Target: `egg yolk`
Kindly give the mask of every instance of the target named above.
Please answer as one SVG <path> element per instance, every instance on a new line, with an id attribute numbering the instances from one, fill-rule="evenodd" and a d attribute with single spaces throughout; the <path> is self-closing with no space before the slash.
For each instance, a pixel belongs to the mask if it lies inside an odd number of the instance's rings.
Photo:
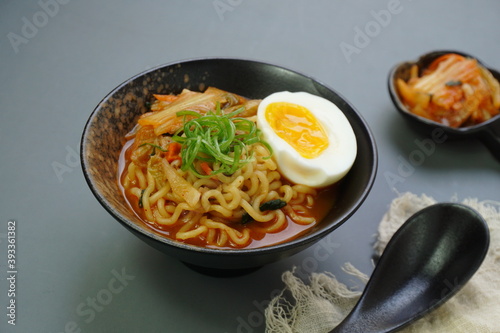
<path id="1" fill-rule="evenodd" d="M 300 105 L 287 102 L 275 102 L 269 104 L 266 109 L 265 116 L 266 120 L 277 135 L 289 144 L 302 156 L 309 159 L 316 158 L 328 147 L 329 143 L 328 138 L 321 124 L 315 116 L 306 108 Z"/>

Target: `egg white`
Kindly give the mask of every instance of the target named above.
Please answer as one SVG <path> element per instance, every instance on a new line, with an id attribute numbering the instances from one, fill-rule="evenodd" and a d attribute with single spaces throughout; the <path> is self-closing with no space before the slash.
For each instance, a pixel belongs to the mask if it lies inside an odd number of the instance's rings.
<path id="1" fill-rule="evenodd" d="M 325 187 L 335 183 L 345 176 L 351 168 L 355 160 L 357 152 L 357 146 L 355 134 L 349 122 L 342 111 L 333 103 L 321 97 L 304 92 L 292 92 L 285 91 L 272 94 L 262 100 L 257 110 L 257 124 L 263 134 L 263 139 L 269 143 L 273 150 L 273 155 L 279 170 L 287 179 L 296 184 L 301 184 L 316 188 Z M 328 138 L 329 145 L 318 157 L 310 159 L 303 157 L 288 143 L 277 135 L 267 121 L 265 115 L 265 111 L 268 105 L 275 102 L 286 102 L 300 105 L 308 109 L 317 119 L 322 126 Z"/>

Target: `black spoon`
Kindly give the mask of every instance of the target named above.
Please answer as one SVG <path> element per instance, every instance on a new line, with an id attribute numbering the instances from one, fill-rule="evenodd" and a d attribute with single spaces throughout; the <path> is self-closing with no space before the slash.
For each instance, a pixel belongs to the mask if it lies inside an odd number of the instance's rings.
<path id="1" fill-rule="evenodd" d="M 411 62 L 404 62 L 393 67 L 390 72 L 388 78 L 388 88 L 390 97 L 396 108 L 412 125 L 425 132 L 434 131 L 438 128 L 441 132 L 440 137 L 448 137 L 452 139 L 466 139 L 475 138 L 481 141 L 496 159 L 500 162 L 500 114 L 480 124 L 464 127 L 454 128 L 414 114 L 407 108 L 401 100 L 397 91 L 396 84 L 396 80 L 400 78 L 407 81 L 410 75 L 410 69 L 415 64 L 422 68 L 426 68 L 432 61 L 441 56 L 448 53 L 454 53 L 471 58 L 475 57 L 463 52 L 448 50 L 442 50 L 440 51 L 435 51 L 422 55 L 417 61 Z M 487 68 L 497 80 L 500 81 L 500 73 L 494 69 Z M 475 58 L 480 63 L 486 67 L 481 61 Z"/>
<path id="2" fill-rule="evenodd" d="M 489 231 L 486 223 L 476 211 L 462 204 L 450 203 L 441 203 L 427 207 L 410 217 L 394 235 L 387 245 L 361 297 L 352 312 L 334 329 L 329 333 L 380 333 L 397 331 L 442 304 L 457 292 L 473 275 L 481 264 L 488 250 L 489 244 Z"/>

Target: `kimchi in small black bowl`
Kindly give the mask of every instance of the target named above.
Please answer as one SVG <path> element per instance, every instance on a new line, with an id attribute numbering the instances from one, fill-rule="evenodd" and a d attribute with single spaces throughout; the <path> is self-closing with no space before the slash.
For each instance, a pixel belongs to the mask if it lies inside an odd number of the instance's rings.
<path id="1" fill-rule="evenodd" d="M 462 116 L 460 125 L 455 126 L 451 123 L 447 123 L 447 114 L 442 112 L 442 120 L 429 118 L 412 110 L 412 107 L 404 99 L 398 85 L 398 79 L 408 83 L 412 74 L 413 68 L 418 68 L 418 75 L 420 75 L 436 61 L 445 56 L 454 54 L 469 59 L 475 60 L 482 67 L 491 73 L 490 78 L 495 80 L 500 81 L 500 72 L 485 65 L 482 61 L 471 55 L 461 51 L 449 50 L 437 50 L 422 55 L 413 61 L 405 61 L 395 65 L 390 71 L 388 77 L 388 87 L 389 95 L 396 109 L 413 128 L 420 132 L 441 138 L 449 138 L 454 140 L 465 139 L 477 139 L 481 141 L 496 159 L 500 161 L 500 115 L 498 106 L 492 116 L 487 113 L 484 117 L 478 116 L 479 120 L 473 119 L 474 114 L 467 113 L 461 116 L 462 109 L 455 110 L 457 118 Z M 454 78 L 452 79 L 447 79 L 446 85 L 451 89 L 457 88 L 464 83 Z M 470 95 L 474 97 L 482 96 L 483 92 L 471 92 Z M 435 94 L 428 93 L 430 99 L 438 98 Z M 481 111 L 481 103 L 476 111 Z M 498 104 L 498 86 L 497 89 L 497 100 L 496 104 Z M 450 69 L 448 73 L 453 72 Z"/>

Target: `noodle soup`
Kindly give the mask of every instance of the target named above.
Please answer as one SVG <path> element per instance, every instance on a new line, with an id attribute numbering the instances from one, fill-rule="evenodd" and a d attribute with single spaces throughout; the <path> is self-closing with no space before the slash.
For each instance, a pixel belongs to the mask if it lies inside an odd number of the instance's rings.
<path id="1" fill-rule="evenodd" d="M 261 100 L 251 100 L 211 87 L 202 93 L 185 90 L 179 95 L 156 95 L 150 112 L 141 116 L 136 126 L 127 136 L 119 161 L 119 184 L 130 207 L 146 226 L 165 237 L 196 246 L 216 248 L 248 248 L 263 247 L 284 242 L 307 232 L 317 225 L 335 203 L 337 184 L 321 187 L 314 187 L 289 181 L 280 171 L 287 166 L 279 166 L 273 156 L 273 150 L 270 144 L 262 138 L 262 134 L 257 125 L 257 110 Z"/>

